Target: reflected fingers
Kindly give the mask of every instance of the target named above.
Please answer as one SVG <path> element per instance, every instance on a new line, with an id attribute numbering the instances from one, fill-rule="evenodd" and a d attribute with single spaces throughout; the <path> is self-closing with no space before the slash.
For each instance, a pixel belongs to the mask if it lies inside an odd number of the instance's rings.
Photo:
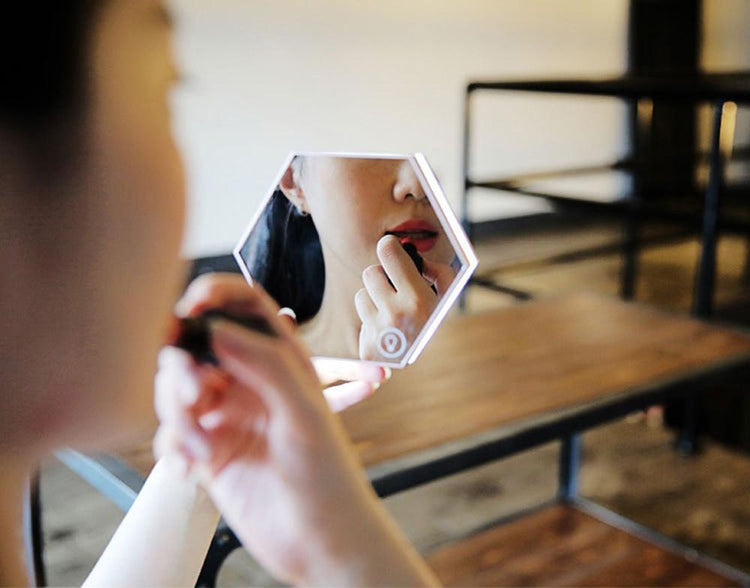
<path id="1" fill-rule="evenodd" d="M 430 288 L 420 274 L 410 256 L 403 248 L 397 238 L 390 234 L 381 238 L 377 244 L 377 255 L 388 277 L 394 285 L 395 289 L 399 292 L 411 290 L 418 293 Z"/>
<path id="2" fill-rule="evenodd" d="M 388 279 L 382 266 L 378 265 L 372 265 L 365 268 L 362 274 L 362 278 L 365 288 L 376 308 L 380 311 L 387 310 L 391 305 L 391 301 L 396 293 L 393 287 L 389 284 Z"/>

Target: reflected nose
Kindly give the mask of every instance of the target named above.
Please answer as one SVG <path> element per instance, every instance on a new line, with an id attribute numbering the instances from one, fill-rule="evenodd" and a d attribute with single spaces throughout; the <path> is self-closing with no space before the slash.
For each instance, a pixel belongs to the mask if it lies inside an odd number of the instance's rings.
<path id="1" fill-rule="evenodd" d="M 396 182 L 394 185 L 393 193 L 394 199 L 398 202 L 403 202 L 410 198 L 419 201 L 425 200 L 426 196 L 418 179 L 411 165 L 408 161 L 404 161 L 399 168 Z"/>

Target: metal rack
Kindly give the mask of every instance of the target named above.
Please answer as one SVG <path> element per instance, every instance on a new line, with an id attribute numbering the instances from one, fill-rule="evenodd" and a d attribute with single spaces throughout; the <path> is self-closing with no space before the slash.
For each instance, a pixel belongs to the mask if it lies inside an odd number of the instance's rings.
<path id="1" fill-rule="evenodd" d="M 680 229 L 666 237 L 679 240 L 687 235 L 698 234 L 701 238 L 701 251 L 694 292 L 693 312 L 700 317 L 712 314 L 718 236 L 721 231 L 750 235 L 750 178 L 727 185 L 725 170 L 730 161 L 750 160 L 750 146 L 734 148 L 732 144 L 737 106 L 750 104 L 750 72 L 669 76 L 627 76 L 598 80 L 571 79 L 543 80 L 472 81 L 468 84 L 465 92 L 462 166 L 464 186 L 461 208 L 461 218 L 469 236 L 473 238 L 475 225 L 469 217 L 469 200 L 473 189 L 482 188 L 543 199 L 562 210 L 613 217 L 623 221 L 624 239 L 609 246 L 576 252 L 577 257 L 593 256 L 620 250 L 623 254 L 621 293 L 623 298 L 632 299 L 635 288 L 638 250 L 655 242 L 663 242 L 666 238 L 647 239 L 638 235 L 641 222 L 648 220 L 664 221 Z M 644 199 L 638 179 L 663 176 L 664 159 L 639 157 L 635 154 L 607 164 L 548 170 L 505 177 L 479 179 L 471 176 L 472 98 L 476 93 L 503 91 L 610 97 L 620 99 L 634 106 L 637 116 L 636 125 L 642 140 L 648 137 L 653 102 L 695 105 L 708 102 L 713 108 L 712 130 L 710 151 L 694 155 L 695 165 L 707 167 L 708 181 L 705 187 L 697 186 L 657 200 Z M 541 179 L 554 179 L 603 172 L 626 172 L 634 177 L 633 190 L 623 198 L 605 202 L 534 189 L 531 184 Z M 515 295 L 513 289 L 480 275 L 472 283 Z"/>

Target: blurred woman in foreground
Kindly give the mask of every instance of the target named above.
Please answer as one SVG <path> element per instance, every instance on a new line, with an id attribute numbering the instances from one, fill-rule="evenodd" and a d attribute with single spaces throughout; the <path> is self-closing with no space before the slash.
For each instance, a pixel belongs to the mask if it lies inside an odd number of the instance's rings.
<path id="1" fill-rule="evenodd" d="M 0 583 L 16 585 L 27 582 L 20 556 L 21 501 L 27 478 L 41 458 L 62 444 L 91 449 L 126 440 L 136 429 L 152 426 L 151 397 L 156 360 L 182 274 L 178 259 L 184 212 L 184 171 L 170 129 L 169 92 L 178 77 L 170 54 L 170 17 L 158 1 L 70 0 L 51 3 L 13 3 L 5 9 L 0 31 L 6 75 L 0 93 L 0 355 L 2 430 L 0 434 L 0 522 L 4 531 L 0 545 Z M 278 579 L 299 584 L 430 584 L 434 578 L 385 513 L 363 475 L 340 426 L 327 408 L 316 372 L 291 328 L 264 294 L 231 277 L 219 276 L 195 283 L 177 308 L 180 314 L 196 313 L 207 306 L 222 306 L 264 315 L 281 336 L 273 339 L 218 322 L 212 334 L 222 369 L 201 367 L 175 348 L 161 352 L 157 404 L 163 422 L 159 445 L 164 454 L 88 582 L 93 585 L 186 585 L 194 583 L 217 519 L 217 511 L 192 480 L 198 477 L 245 545 Z M 194 473 L 189 480 L 178 474 L 181 463 Z"/>

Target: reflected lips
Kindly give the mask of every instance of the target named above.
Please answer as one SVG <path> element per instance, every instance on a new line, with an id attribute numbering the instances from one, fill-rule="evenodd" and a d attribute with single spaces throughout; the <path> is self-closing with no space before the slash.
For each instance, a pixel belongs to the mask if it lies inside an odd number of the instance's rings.
<path id="1" fill-rule="evenodd" d="M 396 237 L 402 245 L 406 243 L 412 243 L 421 254 L 432 249 L 435 245 L 439 237 L 439 233 L 436 227 L 427 221 L 419 220 L 411 220 L 385 231 L 385 235 L 392 235 Z"/>

